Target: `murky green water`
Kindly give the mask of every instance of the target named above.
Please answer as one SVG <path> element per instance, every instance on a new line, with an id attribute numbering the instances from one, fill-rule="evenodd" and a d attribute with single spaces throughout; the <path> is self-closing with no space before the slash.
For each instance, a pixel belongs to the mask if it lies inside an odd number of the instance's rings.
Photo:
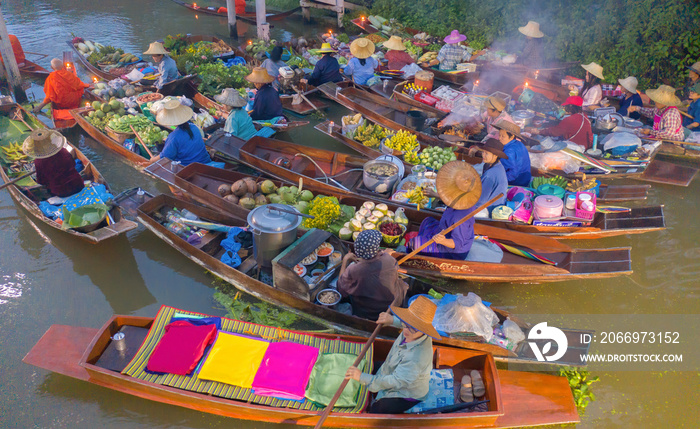
<path id="1" fill-rule="evenodd" d="M 98 328 L 114 313 L 153 316 L 161 304 L 207 313 L 223 314 L 213 301 L 212 280 L 202 270 L 141 227 L 125 237 L 93 247 L 32 222 L 5 192 L 0 192 L 0 419 L 0 426 L 10 428 L 46 427 L 67 428 L 143 428 L 274 427 L 266 424 L 237 421 L 143 400 L 25 365 L 20 360 L 52 323 Z M 577 315 L 577 327 L 597 330 L 624 329 L 624 314 L 700 314 L 700 226 L 696 220 L 700 191 L 700 180 L 685 188 L 654 185 L 647 203 L 665 205 L 668 229 L 661 232 L 589 242 L 571 242 L 573 246 L 594 247 L 632 246 L 634 275 L 606 280 L 523 285 L 481 285 L 453 284 L 456 290 L 474 290 L 487 300 L 506 307 L 528 320 L 527 314 Z M 173 33 L 209 34 L 223 38 L 227 33 L 225 19 L 198 16 L 169 1 L 80 2 L 73 0 L 58 2 L 12 0 L 1 5 L 10 32 L 19 37 L 26 51 L 50 54 L 38 62 L 48 68 L 50 57 L 61 57 L 71 33 L 136 52 L 143 52 L 150 42 Z M 596 373 L 602 380 L 593 387 L 598 400 L 589 406 L 580 427 L 608 428 L 613 427 L 699 427 L 700 378 L 697 372 L 626 372 Z M 138 185 L 152 192 L 165 192 L 168 188 L 131 169 L 77 130 L 68 135 L 98 167 L 116 192 Z M 294 34 L 314 35 L 319 27 L 304 27 L 298 15 L 272 29 L 273 37 L 284 39 Z M 297 142 L 344 150 L 314 130 L 296 130 L 288 137 Z M 603 321 L 597 314 L 621 314 L 619 327 Z M 344 110 L 336 107 L 329 114 L 337 121 Z M 690 343 L 698 337 L 682 338 Z"/>

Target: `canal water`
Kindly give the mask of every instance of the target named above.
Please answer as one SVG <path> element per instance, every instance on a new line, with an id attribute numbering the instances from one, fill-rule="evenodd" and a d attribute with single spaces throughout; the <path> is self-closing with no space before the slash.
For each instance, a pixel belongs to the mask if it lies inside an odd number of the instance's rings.
<path id="1" fill-rule="evenodd" d="M 23 364 L 21 360 L 52 323 L 99 328 L 113 313 L 152 317 L 162 304 L 220 316 L 226 313 L 214 300 L 213 280 L 203 270 L 141 227 L 124 237 L 94 247 L 33 222 L 5 191 L 0 193 L 0 416 L 0 427 L 13 428 L 202 428 L 225 427 L 260 428 L 281 426 L 239 421 L 143 400 Z M 574 327 L 597 330 L 625 330 L 627 315 L 700 313 L 700 232 L 697 209 L 700 204 L 700 180 L 696 180 L 687 188 L 653 185 L 647 204 L 664 204 L 668 229 L 660 232 L 569 244 L 582 247 L 633 246 L 633 275 L 611 279 L 523 285 L 450 283 L 450 287 L 463 292 L 472 291 L 536 324 L 541 321 L 533 315 L 552 315 L 552 319 L 576 320 Z M 227 34 L 225 19 L 195 14 L 172 2 L 150 0 L 113 2 L 64 0 L 60 2 L 12 0 L 1 5 L 10 32 L 18 36 L 26 51 L 49 54 L 37 62 L 48 68 L 51 57 L 60 57 L 72 34 L 137 53 L 144 51 L 150 42 L 175 33 L 207 34 L 225 38 Z M 592 373 L 601 379 L 592 386 L 597 400 L 588 406 L 579 428 L 637 427 L 700 427 L 700 377 L 697 371 L 674 372 L 672 366 L 655 372 L 635 371 L 631 364 L 626 371 Z M 138 185 L 153 193 L 167 192 L 167 187 L 130 168 L 77 129 L 67 135 L 95 164 L 116 192 Z M 297 14 L 284 22 L 276 22 L 271 34 L 279 40 L 302 34 L 312 37 L 332 20 L 305 27 Z M 287 139 L 336 150 L 346 150 L 311 128 L 290 133 Z M 346 111 L 338 106 L 328 113 L 337 122 Z M 699 336 L 685 335 L 680 340 L 691 345 Z M 696 320 L 682 332 L 697 331 Z M 251 26 L 243 37 L 254 37 L 255 28 Z"/>

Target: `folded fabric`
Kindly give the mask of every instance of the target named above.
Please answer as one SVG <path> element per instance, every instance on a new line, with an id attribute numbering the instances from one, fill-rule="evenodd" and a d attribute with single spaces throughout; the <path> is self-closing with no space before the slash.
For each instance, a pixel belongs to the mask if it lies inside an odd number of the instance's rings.
<path id="1" fill-rule="evenodd" d="M 221 317 L 207 317 L 184 315 L 180 314 L 176 314 L 171 318 L 171 322 L 180 321 L 186 321 L 193 325 L 197 326 L 208 325 L 214 325 L 219 331 L 221 328 L 222 321 Z"/>
<path id="2" fill-rule="evenodd" d="M 263 396 L 271 396 L 284 399 L 303 400 L 311 372 L 318 358 L 319 348 L 290 342 L 283 341 L 270 344 L 254 379 L 252 386 L 255 394 Z"/>
<path id="3" fill-rule="evenodd" d="M 454 390 L 454 375 L 452 369 L 431 369 L 429 385 L 429 392 L 427 397 L 410 409 L 405 413 L 416 413 L 431 409 L 452 405 L 455 403 Z"/>
<path id="4" fill-rule="evenodd" d="M 177 321 L 167 325 L 164 329 L 165 333 L 156 346 L 148 361 L 147 370 L 151 372 L 187 375 L 193 371 L 202 357 L 205 349 L 214 339 L 217 331 L 215 325 L 209 325 L 196 326 L 188 321 Z"/>
<path id="5" fill-rule="evenodd" d="M 269 342 L 242 336 L 221 331 L 218 336 L 198 374 L 198 379 L 209 380 L 246 388 L 251 388 L 253 380 L 267 350 Z"/>
<path id="6" fill-rule="evenodd" d="M 62 219 L 63 215 L 62 208 L 61 206 L 57 206 L 50 204 L 46 201 L 41 201 L 39 204 L 39 208 L 43 214 L 50 218 L 55 220 L 58 219 Z"/>
<path id="7" fill-rule="evenodd" d="M 273 136 L 276 132 L 273 128 L 268 127 L 264 127 L 254 133 L 254 136 L 259 136 L 268 138 Z"/>
<path id="8" fill-rule="evenodd" d="M 113 195 L 109 192 L 103 184 L 93 184 L 92 186 L 86 187 L 78 193 L 67 198 L 63 205 L 69 212 L 81 206 L 93 204 L 103 204 L 112 199 L 113 199 Z"/>
<path id="9" fill-rule="evenodd" d="M 306 391 L 305 397 L 311 401 L 322 406 L 327 406 L 345 378 L 345 374 L 348 368 L 352 366 L 357 356 L 351 354 L 339 353 L 329 353 L 327 354 L 321 354 L 313 368 Z M 339 398 L 336 402 L 335 407 L 353 407 L 357 405 L 357 394 L 361 384 L 355 380 L 349 380 L 349 381 Z M 364 359 L 358 367 L 361 369 L 365 367 L 366 359 Z"/>

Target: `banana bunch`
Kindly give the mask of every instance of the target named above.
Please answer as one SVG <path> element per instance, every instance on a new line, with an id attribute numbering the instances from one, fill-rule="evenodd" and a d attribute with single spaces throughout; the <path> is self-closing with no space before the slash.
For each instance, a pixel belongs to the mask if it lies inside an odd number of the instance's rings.
<path id="1" fill-rule="evenodd" d="M 342 116 L 342 123 L 344 126 L 358 124 L 362 118 L 362 115 L 359 113 L 355 115 Z"/>
<path id="2" fill-rule="evenodd" d="M 567 179 L 561 176 L 556 176 L 551 178 L 541 177 L 533 177 L 531 185 L 532 189 L 536 189 L 540 186 L 546 184 L 551 184 L 562 188 L 566 188 L 569 183 Z"/>
<path id="3" fill-rule="evenodd" d="M 18 142 L 8 144 L 7 146 L 2 146 L 2 150 L 7 158 L 11 161 L 19 161 L 23 160 L 28 159 L 28 156 L 23 152 L 22 147 Z"/>
<path id="4" fill-rule="evenodd" d="M 421 160 L 418 155 L 417 151 L 409 151 L 404 154 L 404 161 L 413 165 L 418 165 L 421 161 Z"/>
<path id="5" fill-rule="evenodd" d="M 370 148 L 375 148 L 379 147 L 381 140 L 385 138 L 388 134 L 387 130 L 378 125 L 367 122 L 366 123 L 358 127 L 355 131 L 352 137 L 355 140 Z"/>
<path id="6" fill-rule="evenodd" d="M 430 200 L 424 195 L 423 190 L 421 186 L 416 186 L 416 187 L 406 192 L 405 196 L 408 198 L 408 203 L 412 203 L 417 205 L 418 209 L 426 207 Z"/>
<path id="7" fill-rule="evenodd" d="M 437 59 L 438 53 L 436 52 L 431 51 L 423 54 L 417 61 L 418 63 L 429 62 L 433 60 Z"/>
<path id="8" fill-rule="evenodd" d="M 386 147 L 403 152 L 413 151 L 417 151 L 419 147 L 419 144 L 417 140 L 417 136 L 405 130 L 399 130 L 395 135 L 388 138 L 384 143 Z"/>
<path id="9" fill-rule="evenodd" d="M 566 190 L 572 192 L 579 192 L 588 190 L 593 188 L 597 185 L 595 178 L 586 178 L 585 174 L 583 174 L 582 179 L 576 179 L 571 182 L 566 186 Z"/>

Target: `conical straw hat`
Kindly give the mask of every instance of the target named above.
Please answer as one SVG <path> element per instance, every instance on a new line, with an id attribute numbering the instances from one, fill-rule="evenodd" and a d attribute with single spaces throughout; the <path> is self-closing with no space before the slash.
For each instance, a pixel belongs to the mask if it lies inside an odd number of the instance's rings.
<path id="1" fill-rule="evenodd" d="M 652 101 L 667 106 L 677 106 L 681 104 L 681 100 L 675 95 L 676 89 L 670 86 L 666 85 L 661 85 L 659 88 L 655 89 L 646 90 L 646 93 Z"/>
<path id="2" fill-rule="evenodd" d="M 686 66 L 686 68 L 700 75 L 700 62 L 695 62 L 694 64 L 690 66 Z"/>
<path id="3" fill-rule="evenodd" d="M 603 67 L 598 64 L 594 62 L 592 62 L 589 64 L 582 65 L 582 69 L 583 68 L 590 73 L 595 76 L 601 79 L 604 79 L 603 72 Z"/>
<path id="4" fill-rule="evenodd" d="M 159 42 L 154 42 L 149 45 L 149 49 L 142 54 L 149 55 L 164 55 L 168 54 L 168 51 L 166 51 L 163 45 Z"/>
<path id="5" fill-rule="evenodd" d="M 332 48 L 330 44 L 331 43 L 323 43 L 321 47 L 321 48 L 316 51 L 318 53 L 336 53 L 337 51 L 333 49 Z"/>
<path id="6" fill-rule="evenodd" d="M 248 75 L 245 79 L 252 83 L 258 83 L 262 84 L 274 82 L 274 78 L 269 74 L 265 68 L 261 67 L 255 67 L 252 72 L 252 73 Z"/>
<path id="7" fill-rule="evenodd" d="M 520 127 L 516 124 L 510 121 L 503 119 L 501 119 L 491 125 L 498 130 L 502 129 L 515 136 L 519 138 L 523 138 L 520 133 L 521 132 Z"/>
<path id="8" fill-rule="evenodd" d="M 160 124 L 166 126 L 178 126 L 190 120 L 193 116 L 193 110 L 189 107 L 181 104 L 181 102 L 177 99 L 170 99 L 163 104 L 163 108 L 156 114 L 156 121 Z"/>
<path id="9" fill-rule="evenodd" d="M 48 158 L 58 153 L 63 148 L 66 143 L 65 137 L 55 130 L 41 129 L 36 129 L 25 140 L 22 147 L 23 152 L 27 155 L 36 159 L 41 159 Z"/>
<path id="10" fill-rule="evenodd" d="M 222 104 L 234 107 L 242 107 L 247 104 L 247 100 L 243 98 L 237 90 L 230 88 L 225 88 L 221 94 L 214 96 L 215 101 Z"/>
<path id="11" fill-rule="evenodd" d="M 619 84 L 625 89 L 630 92 L 634 94 L 637 92 L 638 81 L 636 77 L 630 76 L 624 79 L 618 79 Z"/>
<path id="12" fill-rule="evenodd" d="M 390 50 L 404 51 L 407 49 L 406 48 L 403 43 L 401 38 L 397 36 L 391 36 L 389 40 L 383 43 L 384 47 Z"/>
<path id="13" fill-rule="evenodd" d="M 436 183 L 437 192 L 443 203 L 452 208 L 458 210 L 462 210 L 472 207 L 478 200 L 481 195 L 481 180 L 479 175 L 473 167 L 465 162 L 461 161 L 451 161 L 442 166 L 437 174 Z"/>
<path id="14" fill-rule="evenodd" d="M 375 47 L 373 42 L 368 39 L 364 38 L 358 38 L 353 41 L 350 46 L 350 50 L 352 55 L 359 59 L 364 59 L 370 57 L 375 51 Z"/>
<path id="15" fill-rule="evenodd" d="M 442 338 L 432 324 L 436 311 L 437 305 L 424 296 L 418 296 L 411 304 L 408 308 L 403 308 L 391 305 L 391 310 L 403 323 L 435 339 L 439 340 Z"/>
<path id="16" fill-rule="evenodd" d="M 536 38 L 540 38 L 544 37 L 544 33 L 540 32 L 540 23 L 533 21 L 529 21 L 527 25 L 523 27 L 518 28 L 519 32 L 526 36 Z"/>

